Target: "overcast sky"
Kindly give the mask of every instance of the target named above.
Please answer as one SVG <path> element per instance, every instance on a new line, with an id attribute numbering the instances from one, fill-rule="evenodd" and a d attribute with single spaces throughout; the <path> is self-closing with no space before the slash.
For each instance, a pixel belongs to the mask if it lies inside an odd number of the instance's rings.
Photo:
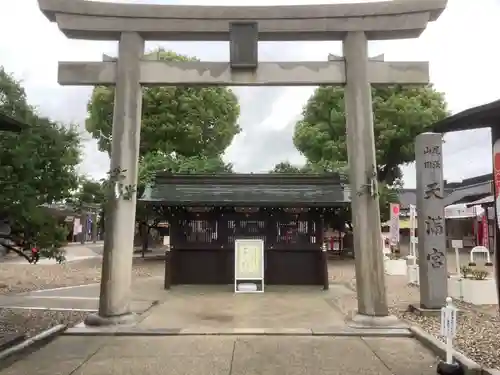
<path id="1" fill-rule="evenodd" d="M 492 41 L 500 36 L 500 0 L 448 0 L 448 7 L 438 21 L 431 24 L 418 40 L 372 42 L 369 46 L 371 55 L 385 54 L 386 60 L 403 61 L 430 61 L 431 79 L 437 89 L 445 93 L 451 111 L 455 113 L 473 106 L 500 99 L 500 54 Z M 38 107 L 41 113 L 59 121 L 78 123 L 83 130 L 87 103 L 91 89 L 87 87 L 62 87 L 57 84 L 57 61 L 99 61 L 103 53 L 116 55 L 117 43 L 68 40 L 40 12 L 36 0 L 1 0 L 0 13 L 3 17 L 0 26 L 0 63 L 17 78 L 22 80 L 30 102 Z M 267 171 L 280 161 L 301 162 L 302 158 L 294 148 L 292 141 L 293 128 L 303 106 L 315 88 L 303 87 L 275 88 L 236 88 L 241 106 L 240 123 L 243 129 L 226 153 L 226 160 L 232 162 L 238 172 L 252 172 Z M 445 178 L 454 181 L 491 172 L 491 147 L 489 130 L 483 129 L 446 135 L 444 150 Z M 326 60 L 328 53 L 341 54 L 340 42 L 313 42 L 309 43 L 260 43 L 259 58 L 266 61 Z M 229 57 L 228 43 L 146 43 L 146 50 L 161 46 L 179 53 L 197 56 L 203 60 L 227 61 Z M 130 2 L 208 5 L 251 5 L 335 3 L 348 1 L 290 0 L 143 0 Z M 80 171 L 95 178 L 102 178 L 110 166 L 107 155 L 99 152 L 95 142 L 86 134 L 84 159 Z M 415 187 L 415 171 L 413 165 L 403 167 L 406 187 Z"/>

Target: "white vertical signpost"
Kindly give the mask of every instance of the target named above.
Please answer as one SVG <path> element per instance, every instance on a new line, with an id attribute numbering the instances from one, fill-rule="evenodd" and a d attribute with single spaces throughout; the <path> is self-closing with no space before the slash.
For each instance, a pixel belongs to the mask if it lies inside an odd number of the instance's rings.
<path id="1" fill-rule="evenodd" d="M 460 249 L 464 248 L 463 247 L 463 240 L 451 240 L 451 244 L 453 249 L 454 249 L 455 255 L 455 261 L 456 265 L 455 266 L 457 275 L 460 275 L 460 267 L 461 269 L 460 260 Z"/>
<path id="2" fill-rule="evenodd" d="M 419 267 L 417 263 L 417 249 L 418 239 L 416 236 L 416 229 L 417 225 L 416 218 L 416 206 L 410 204 L 409 207 L 410 221 L 409 219 L 410 239 L 410 243 L 409 254 L 407 257 L 407 264 L 408 284 L 418 286 L 419 284 Z"/>
<path id="3" fill-rule="evenodd" d="M 416 258 L 417 252 L 416 246 L 418 242 L 416 235 L 417 219 L 416 206 L 410 204 L 409 206 L 410 220 L 409 224 L 410 228 L 410 255 Z"/>
<path id="4" fill-rule="evenodd" d="M 446 355 L 445 362 L 440 362 L 437 368 L 437 373 L 445 375 L 459 374 L 461 370 L 459 365 L 453 361 L 453 340 L 456 335 L 457 319 L 457 310 L 455 306 L 453 306 L 451 297 L 447 297 L 445 306 L 441 308 L 441 330 L 440 335 L 446 340 Z"/>
<path id="5" fill-rule="evenodd" d="M 235 242 L 235 266 L 234 289 L 234 293 L 247 293 L 264 292 L 264 241 L 256 239 L 237 239 Z"/>

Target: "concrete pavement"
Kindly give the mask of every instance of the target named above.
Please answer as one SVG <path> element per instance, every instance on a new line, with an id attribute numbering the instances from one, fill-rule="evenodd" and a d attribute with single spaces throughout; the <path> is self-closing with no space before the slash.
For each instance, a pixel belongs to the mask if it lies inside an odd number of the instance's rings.
<path id="1" fill-rule="evenodd" d="M 175 287 L 161 303 L 150 310 L 139 324 L 137 328 L 178 328 L 201 329 L 254 328 L 304 328 L 308 329 L 329 326 L 343 326 L 345 316 L 331 303 L 333 295 L 347 288 L 340 284 L 332 284 L 330 291 L 324 291 L 319 287 L 268 286 L 265 293 L 259 294 L 234 294 L 230 286 L 183 286 Z"/>
<path id="2" fill-rule="evenodd" d="M 316 287 L 287 287 L 269 286 L 264 294 L 233 294 L 230 286 L 178 286 L 169 291 L 164 291 L 161 276 L 136 280 L 133 285 L 132 297 L 138 313 L 147 309 L 136 326 L 124 326 L 113 331 L 73 328 L 47 346 L 0 371 L 0 375 L 46 374 L 63 375 L 139 374 L 143 375 L 212 374 L 260 374 L 264 375 L 339 374 L 426 375 L 435 373 L 435 357 L 416 340 L 409 337 L 394 337 L 394 332 L 385 332 L 393 337 L 368 337 L 371 333 L 349 330 L 345 322 L 344 299 L 351 300 L 356 293 L 343 282 L 332 283 L 328 292 Z M 27 306 L 41 305 L 53 308 L 97 306 L 99 285 L 59 288 L 0 298 L 0 305 L 17 298 L 17 303 Z"/>
<path id="3" fill-rule="evenodd" d="M 110 337 L 62 336 L 42 349 L 0 371 L 0 375 L 100 375 L 138 375 L 186 375 L 190 374 L 203 375 L 282 375 L 347 375 L 363 374 L 378 375 L 426 375 L 435 374 L 435 357 L 415 340 L 410 338 L 319 337 L 269 336 L 174 336 L 148 337 Z"/>

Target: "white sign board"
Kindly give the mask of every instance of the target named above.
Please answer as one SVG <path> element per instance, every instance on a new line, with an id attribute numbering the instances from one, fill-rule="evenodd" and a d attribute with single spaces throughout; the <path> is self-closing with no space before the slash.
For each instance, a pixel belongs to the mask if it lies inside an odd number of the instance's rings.
<path id="1" fill-rule="evenodd" d="M 264 241 L 255 239 L 237 239 L 235 242 L 235 292 L 243 292 L 242 288 L 238 287 L 242 285 L 242 282 L 247 281 L 250 283 L 259 283 L 262 288 L 248 288 L 246 292 L 264 292 Z"/>
<path id="2" fill-rule="evenodd" d="M 446 307 L 441 308 L 441 327 L 440 336 L 448 338 L 454 338 L 456 334 L 457 316 L 457 310 L 451 303 L 447 303 Z"/>
<path id="3" fill-rule="evenodd" d="M 445 338 L 446 344 L 445 348 L 446 358 L 446 363 L 451 364 L 453 363 L 453 339 L 456 335 L 457 317 L 457 310 L 455 306 L 453 306 L 451 297 L 447 297 L 445 306 L 441 308 L 441 326 L 440 335 Z"/>
<path id="4" fill-rule="evenodd" d="M 451 240 L 452 248 L 456 249 L 460 249 L 463 248 L 463 240 Z"/>

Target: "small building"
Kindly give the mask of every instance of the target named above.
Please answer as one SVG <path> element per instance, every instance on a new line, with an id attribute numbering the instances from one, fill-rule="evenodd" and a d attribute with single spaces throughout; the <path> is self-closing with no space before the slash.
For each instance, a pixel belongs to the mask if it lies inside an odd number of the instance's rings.
<path id="1" fill-rule="evenodd" d="M 141 201 L 169 224 L 171 284 L 230 284 L 234 282 L 234 250 L 235 240 L 240 238 L 263 239 L 265 248 L 264 263 L 265 284 L 324 285 L 324 268 L 322 252 L 324 224 L 343 226 L 345 209 L 350 202 L 348 189 L 343 178 L 337 174 L 319 175 L 245 174 L 203 175 L 176 175 L 164 173 L 157 175 L 154 185 L 146 189 Z"/>

